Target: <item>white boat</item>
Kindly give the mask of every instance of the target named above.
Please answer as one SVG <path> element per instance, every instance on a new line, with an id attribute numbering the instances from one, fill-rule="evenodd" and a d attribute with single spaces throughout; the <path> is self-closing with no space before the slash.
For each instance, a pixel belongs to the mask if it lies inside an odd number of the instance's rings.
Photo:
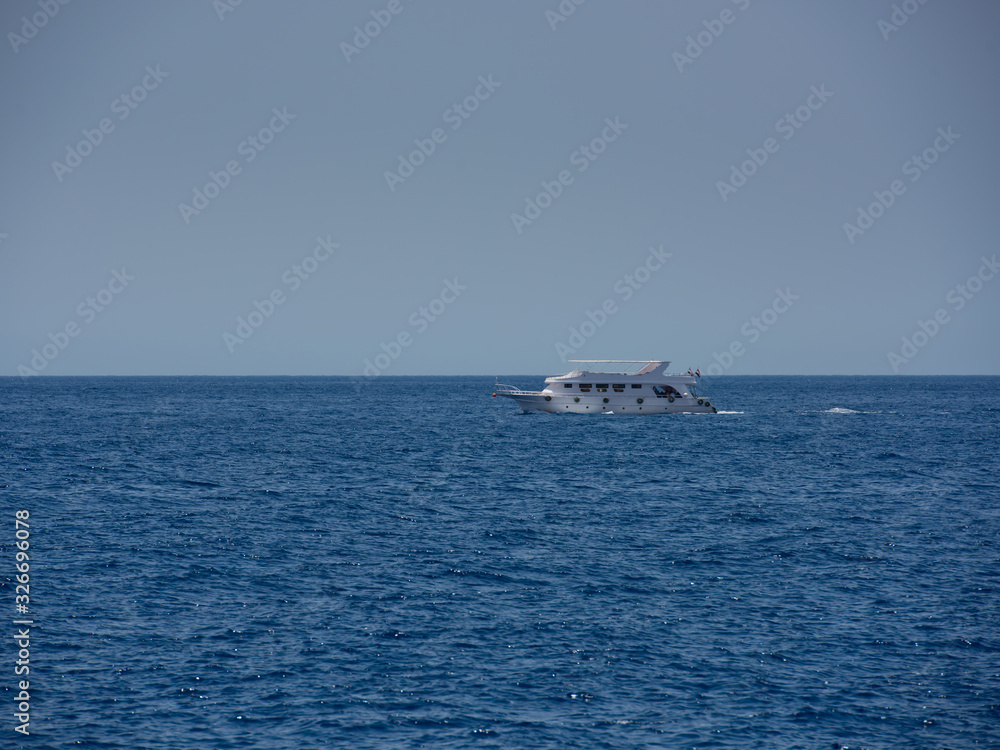
<path id="1" fill-rule="evenodd" d="M 578 367 L 566 375 L 552 376 L 545 379 L 546 387 L 540 391 L 526 391 L 514 386 L 497 383 L 493 395 L 513 399 L 524 412 L 590 413 L 613 414 L 708 413 L 717 413 L 716 408 L 707 400 L 697 395 L 697 377 L 689 371 L 685 374 L 668 373 L 670 361 L 594 360 L 569 360 Z"/>

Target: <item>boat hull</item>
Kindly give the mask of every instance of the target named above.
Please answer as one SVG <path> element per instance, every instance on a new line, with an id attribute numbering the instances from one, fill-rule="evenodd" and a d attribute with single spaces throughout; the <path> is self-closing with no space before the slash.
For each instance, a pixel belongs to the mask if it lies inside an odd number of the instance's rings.
<path id="1" fill-rule="evenodd" d="M 636 398 L 621 394 L 605 394 L 570 396 L 539 394 L 508 394 L 498 393 L 498 395 L 514 400 L 523 412 L 574 413 L 591 414 L 641 414 L 684 413 L 716 413 L 716 408 L 704 399 L 686 398 L 675 398 L 672 402 L 669 398 L 649 397 Z"/>

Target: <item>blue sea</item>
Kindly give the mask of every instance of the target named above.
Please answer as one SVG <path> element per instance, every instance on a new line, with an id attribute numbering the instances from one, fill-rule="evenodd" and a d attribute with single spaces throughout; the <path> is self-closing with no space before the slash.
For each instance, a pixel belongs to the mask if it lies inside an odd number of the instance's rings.
<path id="1" fill-rule="evenodd" d="M 493 378 L 107 378 L 0 379 L 0 554 L 5 634 L 15 635 L 12 619 L 30 617 L 30 737 L 15 732 L 17 643 L 7 636 L 0 655 L 0 748 L 178 749 L 452 748 L 725 748 L 1000 748 L 1000 377 L 724 377 L 703 379 L 699 391 L 721 410 L 718 415 L 524 415 L 507 399 L 491 398 Z M 15 613 L 15 514 L 19 509 L 30 513 L 30 605 L 27 614 Z M 542 376 L 507 376 L 502 381 L 537 389 Z"/>

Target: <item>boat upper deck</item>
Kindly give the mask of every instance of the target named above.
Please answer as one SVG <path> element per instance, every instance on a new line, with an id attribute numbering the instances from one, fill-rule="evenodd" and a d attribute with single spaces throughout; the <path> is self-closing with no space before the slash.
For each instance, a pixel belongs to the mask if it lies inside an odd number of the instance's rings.
<path id="1" fill-rule="evenodd" d="M 576 367 L 575 372 L 598 374 L 641 375 L 654 372 L 662 366 L 664 369 L 670 365 L 670 361 L 644 360 L 568 360 L 577 365 L 586 365 L 586 367 Z M 604 368 L 599 365 L 606 365 Z"/>
<path id="2" fill-rule="evenodd" d="M 695 383 L 695 378 L 689 373 L 667 373 L 670 362 L 663 360 L 568 360 L 579 366 L 570 373 L 547 377 L 544 382 L 551 383 L 597 379 L 618 379 L 630 382 L 653 382 L 668 378 L 673 379 L 680 379 L 684 382 Z"/>

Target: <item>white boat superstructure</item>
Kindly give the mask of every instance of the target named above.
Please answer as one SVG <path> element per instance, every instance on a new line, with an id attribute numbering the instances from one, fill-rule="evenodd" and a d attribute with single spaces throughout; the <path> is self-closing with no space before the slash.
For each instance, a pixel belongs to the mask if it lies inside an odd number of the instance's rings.
<path id="1" fill-rule="evenodd" d="M 697 395 L 697 377 L 690 373 L 684 374 L 668 373 L 669 361 L 641 360 L 569 360 L 578 367 L 566 375 L 552 376 L 545 379 L 546 387 L 540 391 L 526 391 L 514 386 L 497 383 L 494 395 L 513 399 L 524 412 L 593 413 L 614 414 L 705 413 L 716 413 L 716 409 L 709 401 Z"/>

